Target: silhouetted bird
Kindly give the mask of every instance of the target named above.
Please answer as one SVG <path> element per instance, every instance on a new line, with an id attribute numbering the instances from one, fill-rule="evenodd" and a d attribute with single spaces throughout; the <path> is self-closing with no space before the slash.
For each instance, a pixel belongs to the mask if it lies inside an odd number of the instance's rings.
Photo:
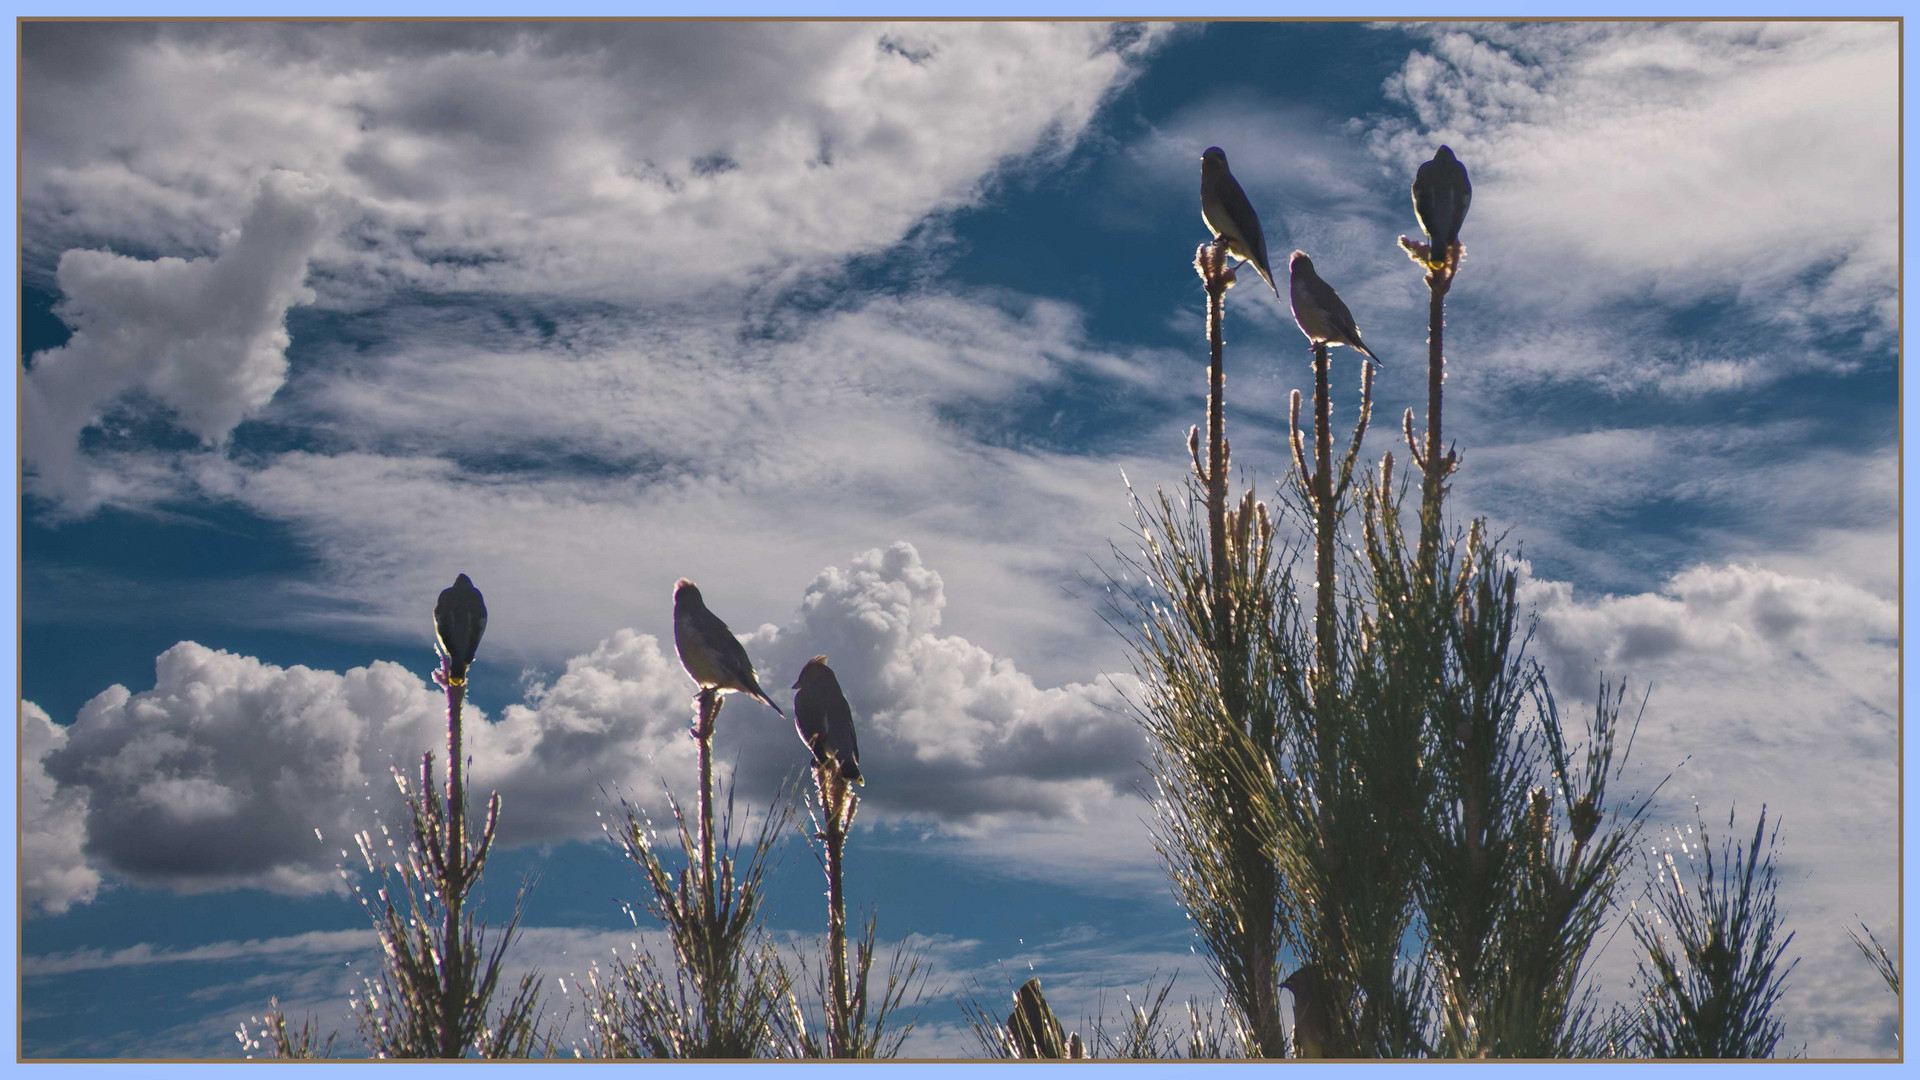
<path id="1" fill-rule="evenodd" d="M 1314 965 L 1304 965 L 1280 984 L 1280 988 L 1292 992 L 1294 999 L 1294 1056 L 1301 1058 L 1322 1058 L 1328 1056 L 1332 1043 L 1324 983 Z"/>
<path id="2" fill-rule="evenodd" d="M 834 673 L 827 664 L 825 655 L 817 655 L 808 661 L 793 686 L 796 728 L 803 742 L 812 752 L 816 763 L 825 764 L 830 753 L 841 776 L 853 782 L 864 784 L 858 761 L 859 755 L 851 710 Z"/>
<path id="3" fill-rule="evenodd" d="M 447 680 L 452 685 L 463 685 L 467 671 L 474 657 L 487 623 L 487 612 L 482 595 L 466 574 L 460 573 L 453 585 L 440 593 L 434 613 L 437 649 L 447 662 Z"/>
<path id="4" fill-rule="evenodd" d="M 1303 251 L 1295 250 L 1291 258 L 1291 306 L 1297 325 L 1314 344 L 1324 342 L 1352 347 L 1378 362 L 1378 358 L 1361 341 L 1359 332 L 1351 314 L 1336 292 L 1316 274 L 1311 260 Z"/>
<path id="5" fill-rule="evenodd" d="M 1240 185 L 1230 172 L 1224 152 L 1218 147 L 1210 147 L 1204 151 L 1202 161 L 1201 196 L 1203 220 L 1215 237 L 1226 239 L 1228 254 L 1251 262 L 1278 298 L 1278 291 L 1270 271 L 1265 239 L 1258 217 Z"/>
<path id="6" fill-rule="evenodd" d="M 1467 172 L 1448 146 L 1441 145 L 1433 158 L 1419 167 L 1412 188 L 1412 196 L 1417 216 L 1430 241 L 1431 259 L 1435 264 L 1445 259 L 1448 249 L 1457 238 L 1471 201 L 1471 187 Z"/>
<path id="7" fill-rule="evenodd" d="M 759 686 L 748 654 L 725 623 L 707 609 L 696 585 L 683 577 L 676 582 L 674 597 L 674 636 L 677 652 L 684 668 L 702 689 L 712 688 L 723 692 L 743 692 L 785 715 Z"/>

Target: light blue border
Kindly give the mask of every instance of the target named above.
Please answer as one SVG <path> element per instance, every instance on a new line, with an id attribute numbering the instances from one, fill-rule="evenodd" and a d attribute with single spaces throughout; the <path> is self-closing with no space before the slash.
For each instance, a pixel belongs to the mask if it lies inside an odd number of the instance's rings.
<path id="1" fill-rule="evenodd" d="M 338 18 L 412 16 L 527 17 L 680 15 L 708 17 L 896 17 L 909 5 L 871 2 L 787 3 L 733 1 L 545 4 L 532 16 L 529 4 L 416 2 L 374 5 L 290 2 L 273 7 L 273 16 Z M 977 1063 L 831 1065 L 808 1063 L 740 1065 L 661 1065 L 679 1075 L 713 1078 L 779 1069 L 790 1076 L 818 1076 L 857 1071 L 860 1076 L 921 1076 L 946 1080 L 1024 1070 L 1022 1076 L 1061 1075 L 1067 1069 L 1134 1076 L 1271 1075 L 1282 1069 L 1340 1070 L 1343 1076 L 1378 1075 L 1395 1068 L 1455 1070 L 1499 1068 L 1511 1076 L 1546 1066 L 1423 1063 L 1419 1065 L 1179 1064 L 1000 1065 Z M 929 2 L 913 5 L 917 14 L 940 16 L 1262 18 L 1336 14 L 1335 5 L 1229 0 L 1202 5 L 1186 0 L 1093 4 L 1078 0 L 1046 4 Z M 1715 17 L 1792 17 L 1813 15 L 1812 5 L 1768 2 L 1694 4 L 1677 9 L 1670 3 L 1475 5 L 1395 1 L 1359 5 L 1352 14 L 1383 18 L 1464 17 L 1502 9 L 1507 17 L 1600 15 L 1627 18 Z M 187 4 L 117 3 L 38 3 L 9 6 L 16 17 L 254 17 L 269 13 L 266 4 L 195 1 Z M 207 1065 L 17 1065 L 17 1024 L 11 1007 L 0 1025 L 0 1070 L 19 1068 L 43 1076 L 153 1076 L 182 1079 L 205 1075 Z M 1902 364 L 1902 511 L 1920 505 L 1920 469 L 1906 433 L 1919 429 L 1920 411 L 1906 391 Z M 2 57 L 0 121 L 8 136 L 3 144 L 17 147 L 17 23 Z M 381 1075 L 446 1075 L 450 1069 L 486 1067 L 478 1064 L 298 1065 L 299 1077 L 344 1075 L 350 1069 L 381 1068 Z M 4 508 L 7 536 L 18 536 L 17 449 L 9 439 Z M 1903 161 L 1911 157 L 1914 108 L 1913 62 L 1903 53 Z M 1848 4 L 1846 17 L 1906 16 L 1915 4 L 1877 2 Z M 1571 1064 L 1552 1067 L 1586 1076 L 1663 1067 L 1638 1064 Z M 18 264 L 8 261 L 14 303 L 2 306 L 8 339 L 17 341 Z M 1904 862 L 1903 925 L 1911 926 L 1915 908 L 1914 865 Z M 608 1065 L 560 1063 L 495 1066 L 516 1072 L 604 1068 Z M 14 882 L 18 869 L 7 861 L 3 904 L 16 921 Z M 18 988 L 14 948 L 0 949 L 5 985 Z M 4 383 L 5 415 L 17 433 L 17 384 Z M 8 610 L 18 612 L 16 548 L 15 572 L 0 584 Z M 1918 776 L 1914 741 L 1902 740 L 1903 778 Z M 0 667 L 0 679 L 17 708 L 18 673 L 10 663 Z M 1920 551 L 1920 536 L 1902 529 L 1902 566 Z M 8 657 L 17 655 L 17 625 L 9 619 L 0 630 Z M 1903 239 L 1903 264 L 1915 267 L 1920 244 L 1910 230 Z M 16 217 L 9 213 L 0 224 L 9 251 L 16 250 Z M 10 205 L 17 205 L 17 170 L 9 167 L 2 179 Z M 1722 1073 L 1748 1065 L 1666 1065 L 1694 1072 Z M 1910 289 L 1903 298 L 1904 317 L 1920 327 L 1920 310 Z M 1916 686 L 1916 666 L 1902 666 L 1903 705 Z M 17 836 L 14 799 L 0 800 L 9 835 Z M 1916 835 L 1914 802 L 1903 802 L 1906 837 Z M 1916 595 L 1915 582 L 1903 575 L 1902 616 Z M 1902 205 L 1912 205 L 1916 173 L 1906 170 Z M 1912 998 L 1904 1003 L 1905 1033 L 1915 1031 Z M 222 1073 L 245 1064 L 210 1066 Z"/>

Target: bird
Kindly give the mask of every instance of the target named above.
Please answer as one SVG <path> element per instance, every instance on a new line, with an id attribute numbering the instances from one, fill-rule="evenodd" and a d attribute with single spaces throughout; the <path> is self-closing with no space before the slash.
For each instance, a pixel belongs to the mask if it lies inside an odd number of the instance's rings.
<path id="1" fill-rule="evenodd" d="M 1308 255 L 1296 249 L 1291 256 L 1290 275 L 1291 308 L 1297 325 L 1313 344 L 1326 343 L 1353 347 L 1379 364 L 1379 359 L 1362 343 L 1358 329 L 1349 310 L 1333 289 L 1318 276 Z"/>
<path id="2" fill-rule="evenodd" d="M 1202 158 L 1201 197 L 1203 220 L 1215 237 L 1226 239 L 1228 253 L 1251 263 L 1279 298 L 1278 290 L 1270 271 L 1265 239 L 1258 217 L 1240 185 L 1230 172 L 1224 152 L 1218 146 L 1206 148 Z"/>
<path id="3" fill-rule="evenodd" d="M 1417 217 L 1430 242 L 1431 260 L 1437 263 L 1444 260 L 1450 247 L 1456 240 L 1470 204 L 1472 193 L 1467 171 L 1448 146 L 1440 145 L 1433 158 L 1419 166 L 1411 190 Z"/>
<path id="4" fill-rule="evenodd" d="M 1300 1058 L 1323 1058 L 1331 1048 L 1330 1019 L 1326 1013 L 1325 984 L 1314 965 L 1304 965 L 1280 984 L 1279 988 L 1290 991 L 1294 997 L 1294 1056 Z"/>
<path id="5" fill-rule="evenodd" d="M 487 610 L 482 595 L 465 573 L 459 573 L 453 585 L 440 593 L 434 612 L 437 651 L 446 659 L 447 681 L 450 685 L 459 686 L 464 684 L 467 671 L 474 657 L 487 623 Z"/>
<path id="6" fill-rule="evenodd" d="M 817 764 L 825 764 L 831 754 L 838 771 L 845 779 L 865 785 L 859 766 L 859 754 L 851 710 L 832 669 L 828 666 L 824 655 L 816 655 L 807 662 L 793 686 L 796 728 L 804 744 L 810 749 Z"/>
<path id="7" fill-rule="evenodd" d="M 676 582 L 674 594 L 674 636 L 677 653 L 685 670 L 703 690 L 713 689 L 722 693 L 743 692 L 785 716 L 782 711 L 759 686 L 748 654 L 725 623 L 707 609 L 697 585 L 682 577 Z"/>

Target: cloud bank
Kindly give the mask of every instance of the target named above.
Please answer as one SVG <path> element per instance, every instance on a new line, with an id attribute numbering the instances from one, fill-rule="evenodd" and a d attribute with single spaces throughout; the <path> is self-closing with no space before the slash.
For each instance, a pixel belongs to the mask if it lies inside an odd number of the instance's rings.
<path id="1" fill-rule="evenodd" d="M 412 774 L 423 751 L 444 751 L 444 697 L 416 675 L 386 660 L 340 673 L 285 667 L 183 641 L 157 657 L 154 688 L 136 693 L 116 684 L 89 701 L 70 728 L 54 727 L 37 707 L 27 704 L 29 814 L 27 879 L 50 910 L 90 898 L 102 873 L 186 892 L 250 886 L 298 896 L 342 887 L 336 871 L 351 834 L 401 813 L 389 770 L 397 765 Z M 1130 791 L 1146 752 L 1117 688 L 1105 681 L 1041 688 L 1011 661 L 940 630 L 944 584 L 909 544 L 900 543 L 820 572 L 785 625 L 739 631 L 768 686 L 784 688 L 814 653 L 829 654 L 856 712 L 868 782 L 863 822 L 976 832 L 1064 826 L 1129 832 L 1142 809 Z M 623 628 L 494 719 L 468 709 L 471 788 L 501 792 L 504 844 L 550 843 L 598 836 L 598 813 L 620 796 L 658 812 L 664 784 L 687 798 L 695 770 L 694 745 L 686 735 L 694 686 L 658 638 Z M 754 702 L 736 698 L 722 714 L 717 744 L 720 772 L 737 776 L 745 799 L 762 803 L 809 759 L 789 723 Z M 1145 847 L 1119 839 L 1110 858 L 1137 859 Z M 487 677 L 484 649 L 475 678 Z"/>

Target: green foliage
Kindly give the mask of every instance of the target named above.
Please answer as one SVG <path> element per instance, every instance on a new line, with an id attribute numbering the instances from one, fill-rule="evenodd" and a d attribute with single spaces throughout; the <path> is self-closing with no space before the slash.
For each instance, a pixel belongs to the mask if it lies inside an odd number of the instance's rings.
<path id="1" fill-rule="evenodd" d="M 1085 1025 L 1092 1031 L 1089 1057 L 1119 1060 L 1221 1060 L 1246 1057 L 1244 1033 L 1230 1023 L 1223 1023 L 1211 1008 L 1203 1008 L 1197 999 L 1189 998 L 1184 1007 L 1186 1024 L 1181 1028 L 1167 1002 L 1175 979 L 1170 977 L 1156 988 L 1150 979 L 1137 1003 L 1130 993 L 1125 996 L 1127 1009 L 1123 1021 L 1110 1026 L 1103 1009 Z"/>
<path id="2" fill-rule="evenodd" d="M 235 1034 L 246 1056 L 251 1060 L 258 1051 L 265 1049 L 270 1057 L 283 1060 L 315 1060 L 329 1058 L 338 1032 L 331 1032 L 320 1042 L 314 1017 L 306 1016 L 298 1032 L 290 1030 L 287 1019 L 276 998 L 270 998 L 268 1010 L 263 1017 L 252 1017 L 249 1022 L 259 1026 L 252 1030 L 244 1022 Z"/>
<path id="3" fill-rule="evenodd" d="M 1898 998 L 1901 992 L 1901 976 L 1896 961 L 1889 951 L 1877 938 L 1869 927 L 1863 922 L 1858 933 L 1849 928 L 1848 933 L 1850 939 L 1864 958 L 1868 960 L 1889 990 Z"/>
<path id="4" fill-rule="evenodd" d="M 789 992 L 781 1026 L 783 1040 L 796 1056 L 808 1058 L 890 1058 L 897 1055 L 916 1020 L 898 1023 L 898 1010 L 911 999 L 916 1009 L 926 996 L 927 977 L 922 970 L 923 958 L 904 941 L 894 949 L 883 985 L 873 983 L 872 969 L 876 953 L 876 918 L 869 915 L 849 969 L 846 946 L 843 870 L 845 845 L 860 800 L 834 767 L 817 765 L 812 770 L 819 801 L 811 847 L 828 881 L 828 943 L 818 965 L 810 965 L 803 956 L 796 961 L 818 1004 L 822 1035 L 816 1037 L 806 1024 L 807 1011 L 796 995 Z"/>
<path id="5" fill-rule="evenodd" d="M 434 786 L 431 753 L 423 756 L 419 783 L 411 786 L 397 769 L 393 775 L 410 810 L 410 843 L 392 859 L 376 851 L 369 832 L 356 837 L 364 860 L 380 882 L 375 903 L 360 895 L 382 945 L 381 967 L 351 1004 L 361 1038 L 373 1055 L 382 1058 L 525 1058 L 548 1053 L 553 1047 L 539 1025 L 539 976 L 525 974 L 510 1001 L 490 1014 L 506 951 L 515 940 L 527 888 L 519 890 L 512 915 L 489 946 L 486 923 L 478 921 L 468 901 L 483 872 L 500 810 L 498 793 L 491 796 L 479 840 L 469 845 L 463 830 L 449 831 L 445 808 Z"/>
<path id="6" fill-rule="evenodd" d="M 869 916 L 855 945 L 850 984 L 850 1011 L 845 1051 L 840 1057 L 858 1059 L 885 1059 L 897 1057 L 918 1018 L 899 1019 L 901 1008 L 910 1005 L 916 1009 L 929 995 L 923 957 L 904 941 L 893 950 L 883 983 L 875 983 L 871 973 L 877 954 L 875 917 Z M 806 1021 L 806 1011 L 796 994 L 789 993 L 780 1025 L 781 1040 L 791 1051 L 788 1057 L 823 1058 L 829 1057 L 825 1040 L 813 1034 Z M 830 1001 L 829 973 L 823 965 L 812 965 L 803 959 L 798 962 L 804 981 L 818 1002 Z"/>
<path id="7" fill-rule="evenodd" d="M 1698 846 L 1681 842 L 1690 868 L 1684 877 L 1671 852 L 1663 852 L 1650 913 L 1636 920 L 1632 929 L 1644 955 L 1639 969 L 1646 992 L 1634 1031 L 1641 1053 L 1648 1057 L 1730 1059 L 1771 1057 L 1784 1032 L 1784 1024 L 1772 1014 L 1797 959 L 1782 965 L 1785 949 L 1795 935 L 1781 932 L 1773 854 L 1779 829 L 1767 835 L 1764 806 L 1749 844 L 1723 841 L 1718 860 L 1702 820 Z"/>
<path id="8" fill-rule="evenodd" d="M 1161 491 L 1152 507 L 1133 496 L 1140 545 L 1136 555 L 1116 551 L 1125 585 L 1142 578 L 1145 594 L 1135 595 L 1127 633 L 1145 698 L 1136 704 L 1154 756 L 1149 764 L 1156 784 L 1153 843 L 1247 1034 L 1250 1055 L 1278 1057 L 1285 1053 L 1277 1003 L 1278 953 L 1285 886 L 1274 852 L 1276 771 L 1280 733 L 1289 726 L 1283 712 L 1294 699 L 1285 689 L 1302 665 L 1290 632 L 1299 620 L 1286 553 L 1274 545 L 1274 525 L 1251 491 L 1227 517 L 1228 568 L 1217 604 L 1205 553 L 1209 544 L 1197 511 L 1204 498 L 1191 485 L 1180 509 Z"/>
<path id="9" fill-rule="evenodd" d="M 960 1005 L 983 1057 L 991 1059 L 1224 1060 L 1245 1058 L 1246 1035 L 1229 1008 L 1219 1013 L 1191 998 L 1184 1004 L 1185 1025 L 1168 1003 L 1174 980 L 1170 975 L 1162 984 L 1150 979 L 1137 1002 L 1131 993 L 1125 995 L 1126 1011 L 1121 1019 L 1107 1017 L 1103 994 L 1097 1016 L 1086 1018 L 1080 1027 L 1091 1034 L 1086 1038 L 1067 1030 L 1045 1000 L 1037 978 L 1030 979 L 1011 994 L 1014 1010 L 1002 1021 L 975 996 Z"/>
<path id="10" fill-rule="evenodd" d="M 1419 718 L 1417 766 L 1383 787 L 1399 799 L 1397 813 L 1417 823 L 1414 885 L 1440 1007 L 1434 1052 L 1450 1057 L 1559 1057 L 1595 1052 L 1603 1045 L 1590 987 L 1582 986 L 1582 968 L 1612 904 L 1647 802 L 1616 809 L 1607 788 L 1625 765 L 1625 752 L 1615 753 L 1624 690 L 1603 684 L 1587 729 L 1583 762 L 1576 766 L 1557 704 L 1538 665 L 1528 658 L 1516 595 L 1519 572 L 1476 523 L 1464 535 L 1416 556 L 1398 526 L 1401 514 L 1389 457 L 1363 497 L 1372 617 L 1364 635 L 1355 683 L 1374 688 L 1370 712 Z"/>
<path id="11" fill-rule="evenodd" d="M 737 869 L 740 842 L 735 835 L 735 810 L 731 784 L 718 832 L 719 855 L 710 882 L 702 875 L 701 846 L 677 801 L 669 797 L 684 867 L 676 873 L 669 868 L 650 825 L 636 809 L 623 802 L 624 822 L 613 839 L 640 872 L 644 909 L 664 927 L 671 948 L 672 966 L 664 966 L 649 952 L 616 961 L 604 982 L 597 968 L 588 975 L 587 1055 L 598 1058 L 740 1059 L 794 1055 L 781 1034 L 792 984 L 760 922 L 767 862 L 796 811 L 791 796 L 778 799 L 765 817 L 743 866 Z"/>
<path id="12" fill-rule="evenodd" d="M 1651 799 L 1622 803 L 1609 792 L 1627 761 L 1618 741 L 1623 689 L 1603 683 L 1581 747 L 1573 746 L 1540 666 L 1526 655 L 1530 633 L 1518 605 L 1519 570 L 1477 522 L 1446 543 L 1444 499 L 1459 457 L 1440 448 L 1442 303 L 1455 263 L 1432 274 L 1429 425 L 1423 453 L 1409 412 L 1402 430 L 1422 472 L 1417 544 L 1401 530 L 1406 485 L 1395 488 L 1390 454 L 1352 503 L 1347 498 L 1371 406 L 1371 366 L 1362 365 L 1358 416 L 1343 455 L 1335 461 L 1326 347 L 1316 345 L 1312 468 L 1293 395 L 1288 519 L 1301 522 L 1293 538 L 1277 540 L 1274 521 L 1250 489 L 1226 511 L 1224 421 L 1215 374 L 1205 466 L 1197 430 L 1188 437 L 1195 477 L 1179 507 L 1162 491 L 1151 506 L 1133 494 L 1139 553 L 1120 553 L 1117 587 L 1134 601 L 1123 631 L 1133 648 L 1157 794 L 1155 844 L 1256 1057 L 1287 1054 L 1275 987 L 1293 994 L 1296 1057 L 1562 1057 L 1604 1053 L 1621 1045 L 1621 1028 L 1599 1014 L 1585 972 Z M 1312 611 L 1296 593 L 1296 552 L 1311 552 Z M 1207 314 L 1214 372 L 1221 366 L 1217 301 Z M 1362 542 L 1352 551 L 1344 530 L 1357 508 Z M 1282 956 L 1296 969 L 1279 983 Z"/>

